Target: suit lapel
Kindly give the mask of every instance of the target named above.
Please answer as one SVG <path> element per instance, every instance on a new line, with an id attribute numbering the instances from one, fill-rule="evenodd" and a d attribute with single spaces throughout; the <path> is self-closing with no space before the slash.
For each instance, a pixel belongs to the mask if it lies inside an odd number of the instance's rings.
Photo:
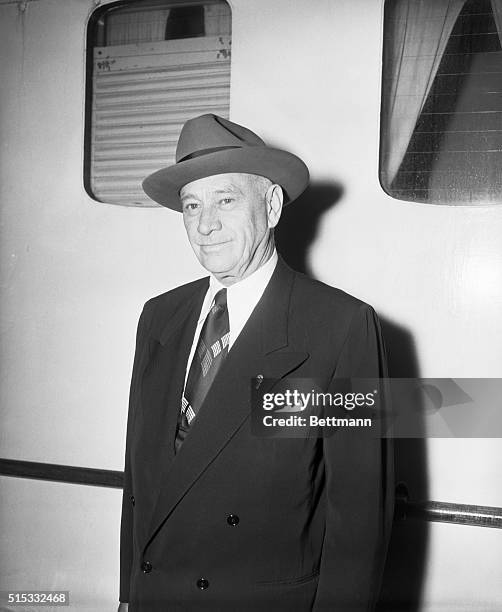
<path id="1" fill-rule="evenodd" d="M 163 463 L 165 468 L 161 476 L 160 489 L 144 548 L 148 545 L 174 508 L 200 475 L 216 457 L 244 423 L 251 411 L 251 379 L 260 374 L 265 378 L 280 378 L 292 371 L 309 357 L 306 352 L 288 352 L 288 316 L 294 273 L 280 260 L 262 297 L 233 346 L 214 382 L 184 444 L 172 461 Z M 177 381 L 169 395 L 170 409 L 168 432 L 170 445 L 174 438 L 186 362 L 195 327 L 190 325 L 182 340 L 186 343 L 182 369 L 176 377 Z"/>
<path id="2" fill-rule="evenodd" d="M 140 374 L 140 394 L 144 423 L 139 444 L 142 456 L 148 458 L 154 500 L 174 455 L 174 438 L 185 374 L 186 365 L 198 318 L 208 285 L 207 277 L 197 286 L 192 294 L 173 310 L 172 308 L 162 313 L 158 317 L 167 322 L 159 329 L 155 329 L 148 341 L 149 345 L 148 357 Z"/>

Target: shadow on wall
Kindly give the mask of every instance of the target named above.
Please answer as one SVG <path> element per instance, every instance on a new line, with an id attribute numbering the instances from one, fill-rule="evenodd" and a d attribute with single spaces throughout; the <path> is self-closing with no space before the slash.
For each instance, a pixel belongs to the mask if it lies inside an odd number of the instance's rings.
<path id="1" fill-rule="evenodd" d="M 380 599 L 377 608 L 377 612 L 421 612 L 421 597 L 427 561 L 430 526 L 426 521 L 408 520 L 396 513 L 385 568 Z M 394 441 L 396 484 L 405 483 L 412 501 L 429 500 L 429 482 L 426 455 L 426 442 L 424 437 L 418 438 L 399 438 Z M 389 376 L 395 378 L 418 378 L 420 374 L 414 341 L 410 332 L 395 322 L 381 317 L 382 328 L 385 339 L 389 361 Z"/>
<path id="2" fill-rule="evenodd" d="M 280 222 L 275 231 L 277 248 L 287 263 L 295 270 L 313 276 L 307 262 L 309 250 L 315 239 L 324 213 L 338 204 L 343 195 L 343 187 L 335 182 L 312 182 L 305 192 L 290 206 L 286 206 L 283 211 Z"/>
<path id="3" fill-rule="evenodd" d="M 421 608 L 421 597 L 428 549 L 429 525 L 425 522 L 408 520 L 396 515 L 392 532 L 379 603 L 377 607 L 378 612 L 419 612 Z M 276 241 L 278 250 L 289 265 L 294 269 L 314 277 L 307 262 L 309 250 L 317 236 L 324 213 L 336 206 L 341 201 L 344 191 L 342 186 L 335 182 L 312 182 L 310 186 L 292 206 L 284 209 L 281 221 L 276 230 Z M 406 483 L 411 500 L 428 500 L 428 481 L 425 440 L 421 438 L 403 438 L 395 440 L 395 461 L 396 483 Z M 420 375 L 414 340 L 410 332 L 394 321 L 380 316 L 389 358 L 389 375 L 393 377 L 414 378 Z"/>

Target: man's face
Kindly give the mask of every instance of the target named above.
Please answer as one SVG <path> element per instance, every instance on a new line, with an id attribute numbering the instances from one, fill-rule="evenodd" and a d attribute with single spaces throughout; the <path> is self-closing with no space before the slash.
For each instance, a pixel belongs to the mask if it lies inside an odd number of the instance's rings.
<path id="1" fill-rule="evenodd" d="M 204 178 L 189 183 L 182 188 L 180 194 L 183 212 L 183 219 L 190 243 L 201 264 L 221 281 L 230 284 L 246 276 L 263 263 L 264 256 L 271 245 L 271 228 L 276 223 L 270 224 L 266 201 L 266 193 L 271 184 L 269 180 L 255 175 L 239 173 L 228 173 Z"/>

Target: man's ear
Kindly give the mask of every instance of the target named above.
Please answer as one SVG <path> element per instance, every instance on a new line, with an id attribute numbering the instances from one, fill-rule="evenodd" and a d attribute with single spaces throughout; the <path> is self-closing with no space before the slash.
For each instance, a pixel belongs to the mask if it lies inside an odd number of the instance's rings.
<path id="1" fill-rule="evenodd" d="M 284 197 L 282 187 L 276 183 L 269 186 L 265 195 L 266 208 L 269 228 L 274 228 L 279 221 L 282 211 Z"/>

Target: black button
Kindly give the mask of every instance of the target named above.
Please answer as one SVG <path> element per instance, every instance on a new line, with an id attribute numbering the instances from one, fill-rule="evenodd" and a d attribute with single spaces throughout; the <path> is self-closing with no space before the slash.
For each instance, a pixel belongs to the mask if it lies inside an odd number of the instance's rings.
<path id="1" fill-rule="evenodd" d="M 201 578 L 197 581 L 196 585 L 200 590 L 204 590 L 208 588 L 209 586 L 209 582 L 207 579 Z"/>
<path id="2" fill-rule="evenodd" d="M 135 506 L 135 497 L 131 495 L 130 498 L 130 499 L 132 506 Z"/>
<path id="3" fill-rule="evenodd" d="M 227 523 L 232 526 L 237 526 L 240 520 L 238 516 L 233 514 L 231 514 L 227 516 Z"/>
<path id="4" fill-rule="evenodd" d="M 143 561 L 141 564 L 141 569 L 145 574 L 151 572 L 153 568 L 152 564 L 148 561 Z"/>

